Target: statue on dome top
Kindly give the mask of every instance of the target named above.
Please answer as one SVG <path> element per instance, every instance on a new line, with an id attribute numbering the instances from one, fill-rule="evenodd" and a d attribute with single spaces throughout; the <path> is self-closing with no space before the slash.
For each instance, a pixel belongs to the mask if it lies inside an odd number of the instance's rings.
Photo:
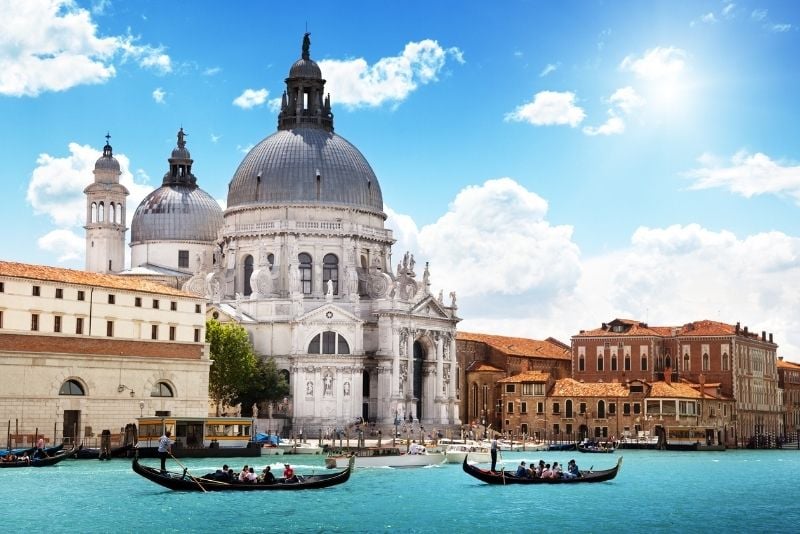
<path id="1" fill-rule="evenodd" d="M 304 35 L 302 47 L 302 59 L 310 59 L 310 33 L 306 32 Z"/>

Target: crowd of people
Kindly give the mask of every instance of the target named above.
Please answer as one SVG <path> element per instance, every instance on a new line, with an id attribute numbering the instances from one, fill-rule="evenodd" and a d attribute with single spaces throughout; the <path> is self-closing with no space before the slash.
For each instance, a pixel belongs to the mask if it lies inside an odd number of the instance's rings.
<path id="1" fill-rule="evenodd" d="M 238 474 L 226 464 L 213 473 L 206 474 L 202 478 L 210 480 L 214 480 L 227 483 L 258 484 L 291 483 L 298 482 L 298 478 L 290 464 L 285 463 L 282 478 L 277 479 L 271 469 L 271 466 L 267 466 L 262 470 L 260 474 L 256 474 L 254 466 L 245 465 Z"/>
<path id="2" fill-rule="evenodd" d="M 525 461 L 522 461 L 515 472 L 515 476 L 522 478 L 530 478 L 553 479 L 563 478 L 566 479 L 577 478 L 581 476 L 580 471 L 574 459 L 571 459 L 568 463 L 566 471 L 563 469 L 562 465 L 557 462 L 553 462 L 552 467 L 550 463 L 546 463 L 541 459 L 537 465 L 532 464 L 528 467 Z"/>

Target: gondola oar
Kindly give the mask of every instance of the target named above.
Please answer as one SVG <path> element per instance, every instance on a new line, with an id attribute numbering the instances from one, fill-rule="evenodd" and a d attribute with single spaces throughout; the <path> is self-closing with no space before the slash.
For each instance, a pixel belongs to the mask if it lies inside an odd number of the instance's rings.
<path id="1" fill-rule="evenodd" d="M 203 492 L 207 493 L 207 491 L 198 480 L 198 479 L 188 472 L 188 468 L 181 463 L 171 452 L 167 452 L 172 458 L 180 467 L 184 469 L 184 474 L 188 474 L 188 475 L 198 486 Z"/>

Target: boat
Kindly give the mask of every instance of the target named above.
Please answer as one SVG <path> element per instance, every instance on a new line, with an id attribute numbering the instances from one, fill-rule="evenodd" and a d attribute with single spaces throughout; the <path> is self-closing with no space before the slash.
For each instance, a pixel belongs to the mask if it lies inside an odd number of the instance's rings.
<path id="1" fill-rule="evenodd" d="M 446 463 L 454 463 L 458 464 L 462 463 L 465 457 L 469 455 L 471 461 L 479 463 L 487 463 L 491 461 L 491 449 L 481 444 L 454 444 L 449 445 L 445 451 Z"/>
<path id="2" fill-rule="evenodd" d="M 158 442 L 164 431 L 169 430 L 174 441 L 171 453 L 178 458 L 201 458 L 250 457 L 261 456 L 262 445 L 252 440 L 253 420 L 249 418 L 227 417 L 185 417 L 168 416 L 164 417 L 138 417 L 138 443 L 136 447 L 141 458 L 157 457 Z"/>
<path id="3" fill-rule="evenodd" d="M 310 454 L 314 455 L 321 454 L 323 450 L 322 446 L 313 445 L 312 443 L 299 441 L 298 442 L 290 441 L 281 441 L 277 446 L 278 449 L 282 450 L 284 454 Z"/>
<path id="4" fill-rule="evenodd" d="M 0 468 L 36 467 L 47 467 L 55 465 L 72 455 L 73 450 L 61 451 L 52 456 L 34 458 L 29 456 L 19 457 L 13 461 L 0 460 Z"/>
<path id="5" fill-rule="evenodd" d="M 696 426 L 674 426 L 666 428 L 664 446 L 666 450 L 677 451 L 722 451 L 726 450 L 725 445 L 716 442 L 715 437 L 716 433 L 714 429 Z"/>
<path id="6" fill-rule="evenodd" d="M 92 459 L 109 460 L 112 458 L 124 458 L 128 457 L 129 452 L 133 450 L 133 445 L 127 445 L 111 448 L 106 456 L 101 456 L 101 449 L 97 447 L 85 447 L 81 445 L 75 452 L 75 459 Z"/>
<path id="7" fill-rule="evenodd" d="M 624 449 L 658 449 L 660 446 L 660 440 L 659 436 L 650 434 L 650 431 L 639 431 L 636 436 L 627 435 L 620 439 L 617 444 L 617 448 Z"/>
<path id="8" fill-rule="evenodd" d="M 577 442 L 556 442 L 548 444 L 547 451 L 572 451 L 576 450 L 577 446 Z"/>
<path id="9" fill-rule="evenodd" d="M 171 490 L 178 491 L 208 492 L 213 491 L 285 491 L 326 488 L 347 482 L 352 471 L 352 462 L 343 470 L 335 473 L 313 474 L 297 474 L 294 480 L 288 482 L 282 478 L 277 478 L 275 483 L 268 484 L 262 483 L 250 483 L 228 482 L 202 477 L 196 477 L 188 473 L 186 468 L 181 472 L 162 472 L 158 469 L 140 464 L 138 456 L 135 454 L 132 464 L 133 471 L 144 478 Z"/>
<path id="10" fill-rule="evenodd" d="M 463 461 L 462 466 L 463 471 L 469 475 L 488 484 L 502 485 L 513 484 L 569 484 L 603 482 L 611 480 L 617 476 L 622 464 L 623 458 L 619 456 L 616 466 L 610 469 L 594 471 L 595 470 L 580 471 L 580 476 L 576 478 L 529 478 L 517 477 L 513 472 L 487 470 L 468 463 L 468 457 Z"/>
<path id="11" fill-rule="evenodd" d="M 577 445 L 577 451 L 584 453 L 615 453 L 615 448 L 613 443 L 602 442 L 588 441 L 583 441 Z"/>
<path id="12" fill-rule="evenodd" d="M 409 453 L 403 453 L 399 448 L 391 447 L 370 447 L 354 450 L 351 455 L 340 454 L 328 456 L 325 460 L 326 468 L 340 468 L 347 464 L 351 457 L 355 458 L 355 467 L 359 468 L 370 467 L 388 467 L 392 468 L 421 467 L 440 464 L 445 461 L 445 453 L 439 452 L 429 452 L 422 446 L 417 444 L 416 451 L 413 444 Z"/>
<path id="13" fill-rule="evenodd" d="M 29 456 L 33 456 L 37 449 L 36 447 L 32 447 L 28 448 L 23 448 L 11 449 L 3 451 L 0 451 L 0 459 L 8 454 L 12 454 L 16 456 L 23 456 L 27 454 Z M 63 443 L 55 446 L 47 447 L 44 449 L 48 457 L 49 456 L 53 456 L 62 451 L 64 447 Z"/>

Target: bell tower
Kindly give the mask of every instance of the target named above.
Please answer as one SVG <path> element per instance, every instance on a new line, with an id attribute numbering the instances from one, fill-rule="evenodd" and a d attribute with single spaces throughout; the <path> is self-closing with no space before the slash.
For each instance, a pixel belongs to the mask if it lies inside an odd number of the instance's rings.
<path id="1" fill-rule="evenodd" d="M 118 182 L 121 174 L 119 163 L 113 156 L 109 133 L 101 156 L 97 161 L 93 172 L 95 181 L 83 190 L 87 200 L 86 211 L 86 270 L 91 272 L 114 273 L 124 270 L 125 233 L 127 229 L 125 225 L 126 217 L 126 198 L 130 192 Z"/>

